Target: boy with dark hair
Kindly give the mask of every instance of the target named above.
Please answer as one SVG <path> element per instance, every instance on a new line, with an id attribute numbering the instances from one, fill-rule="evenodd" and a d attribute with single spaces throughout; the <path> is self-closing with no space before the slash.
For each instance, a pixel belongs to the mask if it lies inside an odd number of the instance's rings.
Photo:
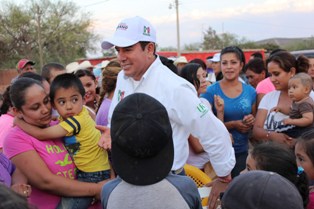
<path id="1" fill-rule="evenodd" d="M 163 105 L 151 96 L 141 93 L 135 93 L 123 99 L 116 107 L 113 114 L 111 124 L 112 152 L 112 162 L 119 177 L 109 182 L 103 187 L 101 201 L 104 209 L 127 208 L 173 209 L 179 208 L 182 209 L 202 209 L 200 197 L 195 184 L 192 179 L 186 176 L 177 175 L 170 173 L 174 158 L 174 148 L 172 136 L 172 129 L 167 111 Z M 171 201 L 164 200 L 171 198 Z"/>
<path id="2" fill-rule="evenodd" d="M 16 124 L 22 129 L 29 134 L 40 140 L 64 137 L 64 144 L 74 161 L 77 168 L 77 179 L 86 182 L 94 182 L 96 183 L 110 178 L 110 166 L 107 152 L 100 148 L 97 143 L 101 135 L 100 131 L 95 128 L 95 121 L 90 116 L 87 109 L 84 106 L 84 100 L 85 90 L 79 78 L 72 74 L 62 74 L 55 78 L 51 85 L 50 96 L 53 105 L 60 115 L 59 119 L 60 123 L 54 126 L 43 128 L 42 129 L 31 125 L 21 120 L 16 120 Z M 58 207 L 59 208 L 88 208 L 94 198 L 62 198 L 62 200 Z"/>

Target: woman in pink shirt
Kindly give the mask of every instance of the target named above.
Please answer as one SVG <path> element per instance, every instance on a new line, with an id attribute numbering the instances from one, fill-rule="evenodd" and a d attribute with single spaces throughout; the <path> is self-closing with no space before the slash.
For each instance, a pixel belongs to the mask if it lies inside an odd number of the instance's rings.
<path id="1" fill-rule="evenodd" d="M 61 196 L 92 196 L 99 197 L 101 189 L 104 182 L 98 184 L 81 182 L 75 180 L 75 166 L 72 160 L 64 146 L 61 140 L 54 140 L 40 141 L 33 137 L 27 134 L 18 127 L 13 127 L 5 139 L 4 144 L 4 152 L 11 160 L 25 175 L 29 183 L 32 187 L 32 193 L 30 197 L 30 203 L 41 209 L 55 209 L 59 202 Z M 14 107 L 14 112 L 16 116 L 21 118 L 27 123 L 41 127 L 46 127 L 51 125 L 51 106 L 49 97 L 44 90 L 40 83 L 30 78 L 20 78 L 11 86 L 10 93 L 11 100 Z"/>
<path id="2" fill-rule="evenodd" d="M 12 128 L 13 124 L 14 117 L 13 114 L 13 110 L 11 102 L 9 95 L 10 86 L 8 86 L 5 91 L 3 95 L 3 104 L 1 105 L 0 112 L 0 125 L 1 129 L 0 130 L 0 151 L 2 151 L 4 138 L 5 138 L 11 128 Z"/>

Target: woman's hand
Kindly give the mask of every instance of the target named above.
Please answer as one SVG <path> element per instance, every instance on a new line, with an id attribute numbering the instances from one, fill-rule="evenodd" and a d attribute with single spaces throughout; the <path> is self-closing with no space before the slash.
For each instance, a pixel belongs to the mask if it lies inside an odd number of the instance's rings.
<path id="1" fill-rule="evenodd" d="M 96 200 L 100 200 L 101 198 L 101 194 L 102 188 L 107 182 L 111 180 L 112 179 L 107 179 L 102 181 L 101 181 L 97 183 L 97 187 L 99 188 L 96 193 L 94 197 Z"/>
<path id="2" fill-rule="evenodd" d="M 248 125 L 244 123 L 243 122 L 242 120 L 238 120 L 236 121 L 232 121 L 233 125 L 233 128 L 237 129 L 238 131 L 242 133 L 246 133 L 251 129 L 252 125 Z"/>
<path id="3" fill-rule="evenodd" d="M 251 114 L 244 116 L 243 120 L 241 121 L 246 125 L 252 127 L 253 126 L 255 121 L 255 117 Z"/>
<path id="4" fill-rule="evenodd" d="M 269 138 L 273 141 L 283 144 L 285 144 L 290 147 L 293 147 L 295 143 L 295 139 L 294 139 L 291 137 L 287 135 L 282 133 L 272 132 L 271 133 L 271 138 Z"/>
<path id="5" fill-rule="evenodd" d="M 21 195 L 27 198 L 30 197 L 32 190 L 30 185 L 26 184 L 19 183 L 17 184 L 13 184 L 11 187 L 12 190 Z"/>

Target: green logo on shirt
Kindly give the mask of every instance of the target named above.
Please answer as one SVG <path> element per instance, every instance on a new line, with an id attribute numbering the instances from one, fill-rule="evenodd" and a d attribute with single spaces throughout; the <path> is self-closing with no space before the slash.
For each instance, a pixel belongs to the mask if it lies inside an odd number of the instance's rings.
<path id="1" fill-rule="evenodd" d="M 68 158 L 69 160 L 69 154 L 66 154 L 64 158 L 64 161 L 58 160 L 55 164 L 59 165 L 63 167 L 68 165 L 71 164 L 72 164 L 72 163 L 71 159 L 69 162 Z"/>
<path id="2" fill-rule="evenodd" d="M 201 117 L 203 117 L 209 110 L 204 104 L 200 103 L 197 107 L 198 111 L 201 113 Z"/>

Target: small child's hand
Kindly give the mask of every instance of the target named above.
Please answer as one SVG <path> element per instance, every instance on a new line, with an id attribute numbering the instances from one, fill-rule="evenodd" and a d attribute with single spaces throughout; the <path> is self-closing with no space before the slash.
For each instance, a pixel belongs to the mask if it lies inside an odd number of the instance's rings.
<path id="1" fill-rule="evenodd" d="M 291 125 L 292 121 L 292 119 L 291 118 L 287 118 L 282 121 L 284 125 Z"/>
<path id="2" fill-rule="evenodd" d="M 214 95 L 214 105 L 217 111 L 217 112 L 225 110 L 224 109 L 224 100 L 218 95 Z"/>

